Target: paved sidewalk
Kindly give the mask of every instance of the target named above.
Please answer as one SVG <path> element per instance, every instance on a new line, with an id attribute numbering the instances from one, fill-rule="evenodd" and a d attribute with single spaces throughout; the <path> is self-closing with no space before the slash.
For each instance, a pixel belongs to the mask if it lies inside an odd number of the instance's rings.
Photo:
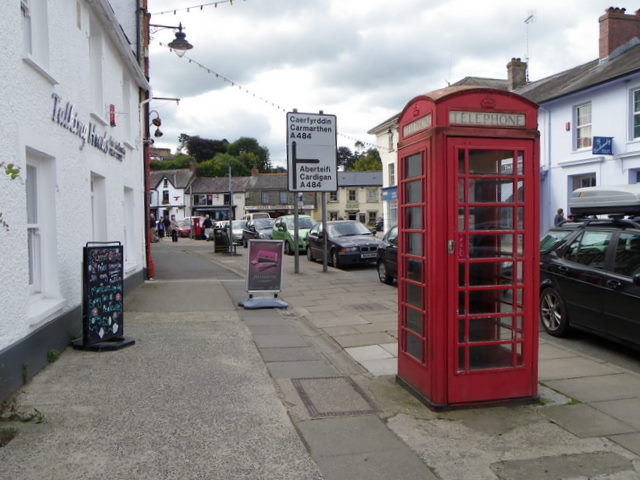
<path id="1" fill-rule="evenodd" d="M 248 298 L 243 286 L 247 251 L 239 247 L 237 257 L 213 252 L 213 244 L 182 239 L 176 244 L 168 242 L 153 245 L 157 277 L 126 296 L 125 333 L 136 339 L 136 345 L 117 352 L 82 352 L 69 349 L 25 387 L 17 399 L 21 408 L 35 407 L 44 413 L 46 423 L 18 425 L 19 435 L 0 451 L 0 478 L 108 479 L 368 479 L 515 480 L 570 479 L 627 480 L 640 478 L 640 375 L 543 341 L 540 346 L 541 404 L 432 412 L 395 382 L 396 332 L 396 288 L 378 283 L 374 271 L 358 269 L 322 271 L 322 265 L 300 258 L 301 273 L 293 274 L 293 257 L 286 257 L 282 299 L 290 304 L 285 310 L 242 310 L 236 302 Z"/>

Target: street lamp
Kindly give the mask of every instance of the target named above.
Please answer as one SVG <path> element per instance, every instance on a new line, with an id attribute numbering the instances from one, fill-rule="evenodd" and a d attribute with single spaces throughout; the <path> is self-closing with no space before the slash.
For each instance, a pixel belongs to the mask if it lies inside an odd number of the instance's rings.
<path id="1" fill-rule="evenodd" d="M 179 30 L 175 34 L 175 39 L 170 43 L 168 45 L 171 50 L 175 52 L 178 57 L 182 57 L 186 52 L 188 50 L 192 49 L 193 45 L 189 43 L 186 39 L 186 34 L 182 32 L 183 26 L 182 28 L 181 21 L 178 27 L 165 25 L 153 24 L 149 24 L 149 27 L 160 28 L 158 29 L 167 28 Z"/>

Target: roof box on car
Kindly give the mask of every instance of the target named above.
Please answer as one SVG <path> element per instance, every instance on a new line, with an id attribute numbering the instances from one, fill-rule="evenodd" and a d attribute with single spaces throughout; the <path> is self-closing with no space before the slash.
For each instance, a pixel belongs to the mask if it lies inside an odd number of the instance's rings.
<path id="1" fill-rule="evenodd" d="M 640 215 L 640 183 L 636 184 L 632 184 L 615 186 L 605 186 L 585 187 L 574 190 L 568 204 L 571 214 L 578 215 L 614 214 L 631 215 Z"/>

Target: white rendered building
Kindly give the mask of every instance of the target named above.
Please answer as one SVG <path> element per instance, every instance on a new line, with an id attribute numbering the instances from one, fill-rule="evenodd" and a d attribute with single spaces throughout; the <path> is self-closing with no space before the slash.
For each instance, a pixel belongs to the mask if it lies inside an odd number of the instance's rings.
<path id="1" fill-rule="evenodd" d="M 141 90 L 148 91 L 148 84 L 136 58 L 136 0 L 112 0 L 116 11 L 107 0 L 20 0 L 6 5 L 0 18 L 0 29 L 6 39 L 13 39 L 11 47 L 0 50 L 0 102 L 4 111 L 0 144 L 0 162 L 19 166 L 19 176 L 12 180 L 0 169 L 0 211 L 6 226 L 0 226 L 0 283 L 4 286 L 0 301 L 0 401 L 46 364 L 48 352 L 64 350 L 71 338 L 81 335 L 83 246 L 91 241 L 120 241 L 124 247 L 125 290 L 143 280 L 145 268 L 145 237 L 142 126 L 139 106 Z"/>

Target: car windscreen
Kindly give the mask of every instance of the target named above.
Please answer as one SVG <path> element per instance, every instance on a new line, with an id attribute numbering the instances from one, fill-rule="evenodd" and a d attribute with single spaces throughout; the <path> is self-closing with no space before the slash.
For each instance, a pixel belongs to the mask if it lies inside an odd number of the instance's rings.
<path id="1" fill-rule="evenodd" d="M 298 228 L 301 229 L 311 229 L 314 224 L 314 223 L 310 217 L 305 217 L 301 216 L 298 220 Z M 286 221 L 287 228 L 290 230 L 294 230 L 294 219 L 292 218 L 287 218 Z"/>
<path id="2" fill-rule="evenodd" d="M 246 221 L 242 220 L 232 221 L 232 229 L 243 229 L 246 225 Z"/>
<path id="3" fill-rule="evenodd" d="M 549 252 L 557 246 L 572 232 L 567 230 L 550 230 L 541 238 L 540 243 L 540 252 L 545 253 Z"/>
<path id="4" fill-rule="evenodd" d="M 274 219 L 268 218 L 261 218 L 259 219 L 255 219 L 255 227 L 258 229 L 268 229 L 272 228 L 275 221 Z"/>
<path id="5" fill-rule="evenodd" d="M 328 231 L 330 236 L 333 237 L 349 236 L 358 235 L 371 235 L 371 233 L 362 223 L 353 221 L 355 222 L 348 222 L 332 224 L 327 226 Z"/>

